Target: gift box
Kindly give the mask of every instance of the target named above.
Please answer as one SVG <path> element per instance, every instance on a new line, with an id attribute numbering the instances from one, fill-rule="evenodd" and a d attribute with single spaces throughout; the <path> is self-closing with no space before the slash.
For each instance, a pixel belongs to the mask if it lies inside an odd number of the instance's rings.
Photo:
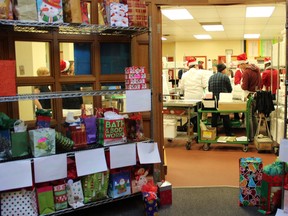
<path id="1" fill-rule="evenodd" d="M 97 126 L 98 126 L 97 131 L 98 143 L 104 146 L 106 146 L 124 143 L 127 141 L 126 135 L 125 120 L 123 119 L 117 119 L 111 120 L 113 119 L 98 118 L 97 121 L 98 121 Z"/>
<path id="2" fill-rule="evenodd" d="M 49 128 L 39 128 L 41 129 L 29 130 L 29 137 L 31 150 L 34 157 L 46 156 L 55 154 L 56 152 L 55 133 L 55 129 Z"/>
<path id="3" fill-rule="evenodd" d="M 120 3 L 119 3 L 114 2 L 110 3 L 110 9 L 109 7 L 110 13 L 109 22 L 111 26 L 124 27 L 128 27 L 128 6 L 129 5 Z"/>
<path id="4" fill-rule="evenodd" d="M 137 165 L 132 167 L 131 177 L 132 193 L 142 192 L 141 191 L 142 187 L 145 183 L 146 185 L 148 181 L 152 181 L 153 183 L 153 165 L 149 164 L 137 164 Z"/>
<path id="5" fill-rule="evenodd" d="M 131 183 L 130 185 L 131 174 L 129 169 L 118 169 L 114 170 L 111 170 L 111 172 L 109 176 L 109 182 L 108 193 L 109 197 L 114 198 L 115 198 L 131 194 Z"/>
<path id="6" fill-rule="evenodd" d="M 36 2 L 37 8 L 37 12 L 38 20 L 39 22 L 54 23 L 63 23 L 63 17 L 62 0 L 54 1 L 37 0 L 37 4 Z"/>
<path id="7" fill-rule="evenodd" d="M 275 213 L 279 207 L 280 209 L 281 207 L 282 193 L 282 187 L 284 183 L 285 176 L 284 167 L 284 163 L 279 161 L 277 161 L 264 167 L 263 172 L 261 190 L 261 196 L 259 210 L 261 212 L 267 214 Z"/>
<path id="8" fill-rule="evenodd" d="M 257 206 L 260 204 L 261 188 L 263 169 L 262 159 L 260 158 L 254 158 L 250 157 L 252 158 L 240 158 L 239 161 L 239 170 L 240 176 L 239 185 L 240 190 L 239 199 L 239 206 Z"/>
<path id="9" fill-rule="evenodd" d="M 158 196 L 160 200 L 160 206 L 169 205 L 173 204 L 172 203 L 172 184 L 170 182 L 166 181 L 162 182 L 161 182 L 157 184 L 158 188 Z"/>

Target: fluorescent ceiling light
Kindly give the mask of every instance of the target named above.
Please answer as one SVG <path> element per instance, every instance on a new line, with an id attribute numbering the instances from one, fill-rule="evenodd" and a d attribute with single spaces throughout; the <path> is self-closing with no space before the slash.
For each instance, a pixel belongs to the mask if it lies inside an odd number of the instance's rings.
<path id="1" fill-rule="evenodd" d="M 167 38 L 163 37 L 161 37 L 161 40 L 167 40 Z"/>
<path id="2" fill-rule="evenodd" d="M 203 28 L 207 31 L 224 31 L 224 29 L 223 25 L 219 24 L 220 25 L 202 25 Z"/>
<path id="3" fill-rule="evenodd" d="M 197 39 L 211 39 L 213 38 L 209 35 L 195 35 L 193 36 Z"/>
<path id="4" fill-rule="evenodd" d="M 258 39 L 260 36 L 260 34 L 244 34 L 244 38 L 247 39 Z"/>
<path id="5" fill-rule="evenodd" d="M 162 14 L 168 18 L 168 19 L 173 20 L 182 20 L 193 19 L 193 16 L 185 9 L 165 9 L 161 10 Z"/>
<path id="6" fill-rule="evenodd" d="M 246 17 L 270 17 L 272 14 L 275 8 L 274 6 L 268 6 L 264 7 L 247 7 L 246 10 Z"/>

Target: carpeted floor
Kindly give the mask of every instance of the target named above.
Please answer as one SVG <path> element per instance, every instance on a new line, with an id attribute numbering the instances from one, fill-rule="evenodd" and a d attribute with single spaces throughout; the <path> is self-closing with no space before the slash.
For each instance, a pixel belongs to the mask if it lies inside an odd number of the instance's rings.
<path id="1" fill-rule="evenodd" d="M 257 207 L 240 207 L 238 204 L 239 188 L 233 187 L 188 187 L 184 188 L 173 188 L 172 193 L 172 205 L 168 206 L 163 206 L 159 208 L 159 215 L 168 216 L 251 216 L 257 216 L 264 215 L 257 211 Z M 144 208 L 141 196 L 140 196 L 129 199 L 123 200 L 117 202 L 96 207 L 80 211 L 68 215 L 87 216 L 144 216 L 145 214 Z"/>

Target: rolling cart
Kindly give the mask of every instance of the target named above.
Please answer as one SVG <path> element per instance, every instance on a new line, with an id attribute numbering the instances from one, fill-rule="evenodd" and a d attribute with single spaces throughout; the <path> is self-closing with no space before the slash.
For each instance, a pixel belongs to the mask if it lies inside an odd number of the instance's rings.
<path id="1" fill-rule="evenodd" d="M 191 145 L 194 138 L 197 143 L 197 135 L 196 133 L 196 137 L 193 132 L 190 128 L 190 118 L 192 117 L 195 108 L 200 106 L 201 100 L 188 100 L 174 99 L 176 100 L 171 100 L 164 102 L 163 103 L 163 114 L 171 118 L 183 117 L 183 116 L 187 117 L 187 136 L 186 149 L 189 150 L 191 149 Z M 168 141 L 171 142 L 174 140 L 172 138 L 168 138 Z"/>
<path id="2" fill-rule="evenodd" d="M 204 151 L 208 151 L 212 143 L 216 143 L 219 144 L 223 143 L 228 144 L 226 143 L 233 144 L 242 144 L 243 146 L 243 151 L 246 152 L 248 151 L 249 138 L 250 132 L 250 121 L 251 113 L 250 109 L 252 101 L 253 101 L 253 97 L 249 97 L 246 104 L 246 109 L 242 110 L 241 109 L 229 110 L 206 109 L 198 109 L 198 119 L 197 117 L 198 125 L 197 131 L 198 135 L 198 143 L 200 144 L 204 144 L 203 149 Z M 202 112 L 203 113 L 227 113 L 225 114 L 234 113 L 245 113 L 246 137 L 240 137 L 234 141 L 231 141 L 227 140 L 226 142 L 220 141 L 218 136 L 211 137 L 213 138 L 211 139 L 204 139 L 201 135 L 200 121 Z"/>

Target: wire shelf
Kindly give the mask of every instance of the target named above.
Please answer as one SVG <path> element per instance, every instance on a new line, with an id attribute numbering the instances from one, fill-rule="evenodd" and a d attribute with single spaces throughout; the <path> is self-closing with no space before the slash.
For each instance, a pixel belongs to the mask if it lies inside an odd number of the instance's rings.
<path id="1" fill-rule="evenodd" d="M 21 100 L 27 100 L 42 99 L 46 99 L 65 98 L 79 97 L 86 96 L 99 96 L 106 95 L 121 94 L 125 94 L 125 90 L 103 90 L 101 91 L 75 91 L 55 92 L 51 92 L 35 94 L 20 94 L 13 96 L 4 96 L 0 97 L 0 102 L 11 102 Z"/>
<path id="2" fill-rule="evenodd" d="M 133 36 L 146 33 L 148 32 L 148 28 L 144 27 L 133 26 L 127 27 L 118 27 L 103 25 L 89 24 L 81 23 L 83 24 L 73 23 L 51 23 L 32 21 L 5 20 L 0 19 L 0 26 L 13 26 L 15 31 L 20 32 L 43 33 L 48 33 L 52 31 L 59 31 L 60 34 L 84 34 L 113 35 L 128 35 Z"/>

